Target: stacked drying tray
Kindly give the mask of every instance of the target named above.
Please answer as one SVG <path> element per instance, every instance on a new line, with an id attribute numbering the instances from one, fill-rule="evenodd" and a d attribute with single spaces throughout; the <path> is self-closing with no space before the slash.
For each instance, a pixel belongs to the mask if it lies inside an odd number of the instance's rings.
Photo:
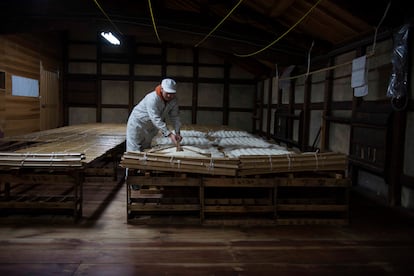
<path id="1" fill-rule="evenodd" d="M 345 154 L 330 152 L 314 152 L 306 153 L 296 152 L 256 137 L 246 131 L 236 130 L 220 130 L 206 131 L 190 129 L 192 130 L 182 130 L 182 151 L 176 151 L 169 138 L 161 137 L 154 138 L 152 148 L 144 152 L 125 152 L 121 161 L 121 166 L 125 168 L 137 169 L 145 171 L 166 171 L 196 173 L 211 175 L 240 176 L 288 172 L 315 171 L 344 171 L 347 166 L 347 158 Z"/>

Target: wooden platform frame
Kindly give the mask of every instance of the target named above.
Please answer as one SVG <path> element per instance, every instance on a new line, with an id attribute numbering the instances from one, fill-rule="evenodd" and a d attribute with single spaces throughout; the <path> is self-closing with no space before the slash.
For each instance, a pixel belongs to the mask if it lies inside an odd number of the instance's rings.
<path id="1" fill-rule="evenodd" d="M 58 214 L 62 213 L 72 215 L 75 221 L 82 217 L 83 195 L 83 184 L 86 177 L 97 179 L 104 177 L 110 177 L 115 181 L 119 179 L 118 175 L 120 155 L 123 151 L 123 146 L 119 145 L 93 161 L 80 167 L 28 168 L 22 168 L 0 169 L 0 209 L 7 213 L 29 213 L 46 214 L 51 213 Z M 122 177 L 120 181 L 124 181 Z"/>
<path id="2" fill-rule="evenodd" d="M 297 224 L 324 224 L 347 225 L 349 221 L 349 198 L 350 180 L 342 175 L 333 173 L 301 174 L 281 174 L 247 177 L 206 176 L 195 174 L 168 174 L 156 172 L 130 176 L 126 179 L 127 199 L 127 223 L 155 224 L 159 223 L 178 224 L 189 223 L 207 225 L 274 225 Z M 168 187 L 175 187 L 182 190 L 182 194 L 178 193 L 179 200 L 162 198 Z M 140 185 L 142 189 L 138 192 L 132 189 L 132 185 Z M 194 190 L 188 198 L 183 200 L 189 188 Z M 298 193 L 302 196 L 297 198 Z M 188 204 L 186 200 L 193 203 Z"/>
<path id="3" fill-rule="evenodd" d="M 76 220 L 82 216 L 83 186 L 83 180 L 84 176 L 83 169 L 78 168 L 76 169 L 54 169 L 53 171 L 41 169 L 24 169 L 5 171 L 0 171 L 1 177 L 0 209 L 7 211 L 18 210 L 27 212 L 31 212 L 45 210 L 53 210 L 59 212 L 70 211 Z M 32 186 L 44 186 L 41 190 L 43 194 L 29 194 L 22 191 L 25 189 L 30 191 Z M 15 194 L 14 190 L 20 190 Z"/>
<path id="4" fill-rule="evenodd" d="M 90 179 L 109 178 L 118 181 L 119 161 L 125 147 L 125 126 L 120 124 L 100 124 L 96 123 L 70 126 L 13 137 L 1 140 L 2 147 L 0 167 L 0 208 L 5 214 L 18 212 L 42 214 L 57 213 L 71 214 L 76 220 L 82 217 L 83 193 L 83 185 L 86 178 Z M 123 177 L 119 181 L 123 181 Z"/>

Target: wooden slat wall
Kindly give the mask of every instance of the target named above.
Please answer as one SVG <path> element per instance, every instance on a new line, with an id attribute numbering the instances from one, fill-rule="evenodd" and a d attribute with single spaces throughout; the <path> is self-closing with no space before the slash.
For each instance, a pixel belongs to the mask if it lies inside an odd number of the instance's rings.
<path id="1" fill-rule="evenodd" d="M 99 122 L 110 123 L 127 122 L 128 114 L 141 98 L 158 84 L 161 78 L 167 76 L 173 78 L 177 81 L 180 92 L 179 102 L 182 122 L 186 124 L 219 125 L 226 125 L 251 131 L 251 123 L 252 103 L 248 100 L 254 96 L 256 80 L 254 76 L 236 63 L 230 64 L 220 56 L 207 50 L 201 51 L 192 48 L 166 44 L 146 44 L 134 39 L 125 40 L 122 47 L 117 48 L 109 47 L 94 35 L 87 40 L 81 37 L 79 33 L 69 32 L 67 38 L 67 49 L 65 59 L 65 70 L 62 77 L 63 92 L 64 124 L 73 125 L 87 122 L 92 123 Z"/>
<path id="2" fill-rule="evenodd" d="M 22 35 L 0 36 L 0 57 L 0 71 L 5 72 L 5 89 L 0 91 L 0 127 L 5 137 L 15 135 L 28 133 L 40 130 L 40 102 L 38 98 L 17 96 L 12 96 L 12 87 L 11 83 L 12 75 L 20 76 L 35 79 L 40 81 L 40 63 L 44 60 L 48 67 L 58 68 L 61 61 L 58 57 L 60 52 L 57 42 L 53 43 L 50 39 L 40 35 Z"/>
<path id="3" fill-rule="evenodd" d="M 21 97 L 11 96 L 11 76 L 7 82 L 5 102 L 6 107 L 5 110 L 5 136 L 15 135 L 27 133 L 37 131 L 39 130 L 39 119 L 40 113 L 39 106 L 39 102 L 38 98 L 25 97 Z"/>

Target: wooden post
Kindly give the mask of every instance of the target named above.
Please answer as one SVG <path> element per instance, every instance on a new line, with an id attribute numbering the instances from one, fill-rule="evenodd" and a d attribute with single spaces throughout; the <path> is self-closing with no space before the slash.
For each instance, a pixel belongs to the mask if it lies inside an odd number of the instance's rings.
<path id="1" fill-rule="evenodd" d="M 311 93 L 312 75 L 308 75 L 307 79 L 305 80 L 304 97 L 303 112 L 302 135 L 301 142 L 300 146 L 302 151 L 306 151 L 309 146 L 309 142 L 310 120 L 310 111 Z"/>
<path id="2" fill-rule="evenodd" d="M 267 109 L 267 120 L 266 131 L 266 135 L 267 139 L 270 139 L 271 137 L 270 129 L 271 127 L 271 115 L 272 99 L 273 83 L 273 79 L 274 78 L 270 77 L 270 81 L 268 89 Z"/>
<path id="3" fill-rule="evenodd" d="M 289 94 L 288 113 L 290 115 L 294 115 L 295 113 L 295 79 L 292 79 L 290 82 L 289 90 Z M 292 116 L 288 118 L 287 131 L 287 138 L 291 140 L 293 140 L 293 133 L 294 121 Z"/>
<path id="4" fill-rule="evenodd" d="M 328 70 L 326 73 L 325 81 L 324 102 L 321 131 L 321 136 L 320 148 L 322 152 L 326 151 L 329 147 L 329 137 L 330 123 L 327 119 L 327 118 L 331 113 L 332 94 L 333 88 L 333 70 Z M 329 61 L 327 66 L 329 67 L 333 65 L 333 61 L 332 57 Z"/>
<path id="5" fill-rule="evenodd" d="M 192 115 L 192 124 L 196 124 L 197 122 L 198 93 L 199 73 L 199 48 L 194 46 L 193 51 L 193 82 L 192 101 L 192 105 L 191 109 Z"/>
<path id="6" fill-rule="evenodd" d="M 224 83 L 223 96 L 223 100 L 222 105 L 223 109 L 222 124 L 224 125 L 228 125 L 229 123 L 229 110 L 230 86 L 229 82 L 230 74 L 230 67 L 231 65 L 226 63 L 224 67 Z"/>
<path id="7" fill-rule="evenodd" d="M 390 206 L 401 206 L 401 193 L 402 187 L 400 177 L 403 173 L 404 151 L 404 145 L 403 140 L 404 142 L 406 121 L 407 115 L 405 110 L 403 111 L 399 111 L 394 113 L 392 120 L 393 127 L 392 128 L 391 146 L 390 157 L 390 164 L 388 176 L 388 202 Z"/>

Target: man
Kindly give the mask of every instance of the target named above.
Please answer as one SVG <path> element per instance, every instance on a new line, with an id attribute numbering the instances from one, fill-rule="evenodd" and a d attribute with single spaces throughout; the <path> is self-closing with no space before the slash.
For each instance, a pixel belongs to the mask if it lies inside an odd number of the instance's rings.
<path id="1" fill-rule="evenodd" d="M 151 147 L 151 142 L 154 136 L 156 136 L 160 130 L 164 136 L 170 138 L 173 144 L 178 144 L 182 139 L 180 132 L 181 123 L 180 123 L 178 103 L 176 95 L 176 82 L 172 79 L 167 78 L 162 80 L 161 84 L 156 87 L 155 90 L 149 93 L 135 106 L 130 115 L 127 123 L 126 138 L 126 151 L 143 151 Z M 175 130 L 175 133 L 169 130 L 166 123 L 167 116 Z"/>

